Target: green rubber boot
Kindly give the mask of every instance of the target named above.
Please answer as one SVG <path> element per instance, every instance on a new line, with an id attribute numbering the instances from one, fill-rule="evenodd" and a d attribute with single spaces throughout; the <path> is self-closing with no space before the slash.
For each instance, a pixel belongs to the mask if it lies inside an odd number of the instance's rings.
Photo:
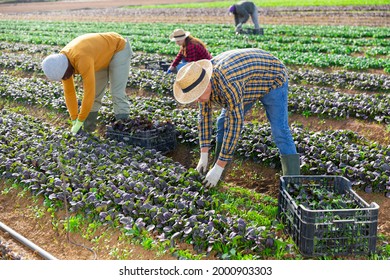
<path id="1" fill-rule="evenodd" d="M 98 112 L 90 112 L 88 116 L 84 122 L 83 130 L 89 133 L 93 133 L 96 129 L 97 125 L 97 122 Z"/>
<path id="2" fill-rule="evenodd" d="M 299 154 L 291 154 L 287 155 L 282 155 L 280 156 L 283 174 L 284 175 L 300 175 L 300 159 Z"/>

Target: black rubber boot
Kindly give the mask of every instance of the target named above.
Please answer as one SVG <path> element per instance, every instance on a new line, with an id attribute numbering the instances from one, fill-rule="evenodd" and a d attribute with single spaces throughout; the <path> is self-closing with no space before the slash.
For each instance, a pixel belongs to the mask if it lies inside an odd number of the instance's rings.
<path id="1" fill-rule="evenodd" d="M 222 142 L 218 142 L 216 143 L 215 152 L 215 156 L 214 161 L 212 166 L 214 166 L 216 163 L 218 159 L 222 146 Z"/>
<path id="2" fill-rule="evenodd" d="M 92 133 L 96 130 L 97 124 L 97 120 L 98 112 L 90 112 L 88 116 L 84 122 L 83 130 L 86 132 L 91 133 Z"/>
<path id="3" fill-rule="evenodd" d="M 254 29 L 254 34 L 257 35 L 264 35 L 264 31 L 263 28 L 259 28 L 261 29 Z"/>
<path id="4" fill-rule="evenodd" d="M 116 114 L 115 117 L 116 120 L 127 120 L 129 118 L 129 114 Z"/>
<path id="5" fill-rule="evenodd" d="M 291 154 L 287 155 L 282 155 L 280 156 L 282 167 L 283 175 L 300 175 L 300 158 L 299 154 Z"/>

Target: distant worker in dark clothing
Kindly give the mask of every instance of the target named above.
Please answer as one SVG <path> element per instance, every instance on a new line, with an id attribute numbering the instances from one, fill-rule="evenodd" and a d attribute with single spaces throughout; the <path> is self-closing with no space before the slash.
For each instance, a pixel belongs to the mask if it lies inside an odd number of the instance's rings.
<path id="1" fill-rule="evenodd" d="M 242 29 L 243 24 L 247 22 L 250 16 L 254 25 L 254 34 L 262 35 L 264 31 L 260 28 L 258 18 L 258 11 L 256 6 L 253 2 L 247 1 L 241 1 L 236 4 L 232 5 L 229 9 L 229 13 L 233 14 L 234 16 L 236 30 L 235 28 L 236 34 L 244 33 L 243 32 L 243 27 Z"/>

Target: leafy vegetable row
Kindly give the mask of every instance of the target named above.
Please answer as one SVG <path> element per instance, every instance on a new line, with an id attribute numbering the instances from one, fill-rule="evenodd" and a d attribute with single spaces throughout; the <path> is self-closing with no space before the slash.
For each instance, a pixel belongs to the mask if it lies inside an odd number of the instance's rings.
<path id="1" fill-rule="evenodd" d="M 375 94 L 351 94 L 341 93 L 328 88 L 321 88 L 291 85 L 289 99 L 289 107 L 291 111 L 298 113 L 322 115 L 327 117 L 346 118 L 352 117 L 373 120 L 387 124 L 390 123 L 390 97 L 387 93 Z M 341 83 L 345 81 L 349 81 L 346 86 L 352 83 L 358 87 L 373 87 L 373 89 L 381 88 L 384 91 L 388 91 L 390 86 L 390 80 L 386 75 L 363 74 L 345 72 L 347 73 L 330 74 L 322 73 L 314 70 L 304 72 L 291 70 L 290 77 L 294 81 L 306 79 L 318 84 L 327 83 L 333 81 Z M 154 71 L 136 68 L 131 68 L 129 75 L 128 87 L 132 87 L 145 89 L 161 95 L 172 96 L 172 86 L 174 79 L 174 75 L 167 75 L 161 71 Z M 16 56 L 5 52 L 1 56 L 2 59 L 0 65 L 13 69 L 32 70 L 39 73 L 41 72 L 39 64 L 40 60 L 33 63 L 36 58 L 26 59 L 27 55 Z M 9 94 L 6 88 L 7 83 L 12 88 L 20 84 L 20 80 L 15 82 L 15 85 L 10 85 L 13 83 L 9 76 L 3 75 L 1 83 L 3 88 L 0 92 L 3 96 L 12 98 L 18 100 L 27 98 L 23 92 L 17 98 L 18 90 Z M 137 55 L 134 60 L 134 64 L 139 65 L 143 65 L 152 58 L 142 55 Z M 45 82 L 36 80 L 38 86 L 34 87 L 28 87 L 31 93 L 31 97 L 39 99 L 39 95 L 32 94 L 36 87 L 39 92 Z M 321 82 L 320 74 L 325 76 L 324 82 Z M 20 59 L 15 62 L 14 58 Z M 61 89 L 56 89 L 57 93 Z"/>
<path id="2" fill-rule="evenodd" d="M 320 86 L 333 86 L 342 88 L 362 90 L 390 92 L 390 76 L 379 74 L 362 73 L 343 71 L 339 70 L 331 73 L 326 72 L 316 69 L 289 69 L 289 73 L 290 81 L 294 83 L 319 85 Z M 58 51 L 58 48 L 49 46 L 41 45 L 37 46 L 29 44 L 3 43 L 0 43 L 0 49 L 4 50 L 0 55 L 0 67 L 11 69 L 16 69 L 26 71 L 33 71 L 41 74 L 40 64 L 45 54 Z M 143 67 L 146 63 L 154 61 L 169 61 L 168 57 L 155 54 L 149 54 L 137 53 L 132 59 L 132 67 Z M 130 86 L 143 87 L 145 83 L 147 89 L 152 89 L 147 82 L 139 81 L 145 79 L 137 77 L 144 74 L 150 81 L 156 72 L 151 73 L 138 70 L 133 68 L 130 76 Z M 164 91 L 169 92 L 171 88 L 166 86 Z M 165 75 L 157 74 L 166 80 Z M 24 50 L 21 54 L 18 50 Z M 168 79 L 169 82 L 174 79 Z"/>
<path id="3" fill-rule="evenodd" d="M 390 94 L 345 94 L 329 88 L 323 88 L 295 86 L 291 86 L 289 94 L 289 110 L 293 112 L 302 113 L 308 115 L 314 114 L 334 118 L 347 119 L 351 117 L 366 120 L 373 120 L 380 123 L 390 124 Z"/>
<path id="4" fill-rule="evenodd" d="M 360 72 L 352 72 L 339 70 L 334 72 L 327 72 L 316 69 L 305 69 L 299 68 L 298 70 L 289 70 L 289 78 L 292 83 L 301 84 L 306 84 L 338 88 L 359 90 L 371 92 L 377 91 L 390 93 L 390 75 L 375 74 Z"/>
<path id="5" fill-rule="evenodd" d="M 390 96 L 387 94 L 377 94 L 373 95 L 363 94 L 355 95 L 345 94 L 326 88 L 322 88 L 295 86 L 290 86 L 289 107 L 291 111 L 299 113 L 321 115 L 334 118 L 347 118 L 351 117 L 374 120 L 378 122 L 389 123 L 390 109 Z M 0 80 L 0 96 L 20 102 L 26 102 L 33 105 L 36 104 L 55 109 L 60 109 L 65 112 L 65 106 L 63 101 L 61 85 L 57 83 L 50 83 L 45 80 L 37 78 L 30 79 L 26 78 L 15 78 L 4 73 Z M 166 95 L 171 96 L 171 88 L 173 76 L 164 73 L 160 71 L 148 71 L 132 69 L 130 75 L 129 82 L 129 86 L 135 86 L 148 89 L 154 92 Z"/>
<path id="6" fill-rule="evenodd" d="M 330 34 L 321 27 L 273 26 L 268 26 L 265 36 L 236 36 L 232 34 L 230 25 L 221 25 L 211 24 L 197 25 L 185 24 L 181 27 L 191 30 L 192 34 L 206 42 L 211 53 L 215 55 L 224 51 L 237 48 L 257 47 L 274 52 L 287 65 L 310 65 L 318 67 L 324 67 L 335 66 L 350 69 L 365 69 L 372 68 L 390 71 L 390 63 L 388 58 L 390 45 L 388 41 L 389 28 L 355 28 L 353 33 L 363 32 L 358 37 L 345 28 L 329 27 L 335 31 Z M 179 50 L 168 41 L 169 34 L 178 26 L 166 24 L 151 24 L 141 23 L 137 24 L 117 23 L 86 23 L 82 25 L 76 23 L 25 21 L 18 21 L 18 25 L 13 21 L 0 21 L 0 41 L 24 42 L 62 46 L 78 35 L 90 32 L 116 31 L 129 38 L 135 51 L 173 55 Z M 328 41 L 324 39 L 318 39 L 321 34 L 326 32 Z M 339 37 L 349 39 L 341 42 Z M 385 57 L 375 57 L 381 54 Z M 352 52 L 358 55 L 351 56 Z M 366 53 L 367 57 L 361 55 Z"/>

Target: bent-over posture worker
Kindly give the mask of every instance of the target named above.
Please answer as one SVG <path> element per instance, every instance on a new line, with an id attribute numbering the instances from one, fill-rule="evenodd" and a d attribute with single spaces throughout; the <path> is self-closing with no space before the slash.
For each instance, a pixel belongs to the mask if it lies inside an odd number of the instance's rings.
<path id="1" fill-rule="evenodd" d="M 295 146 L 288 123 L 288 76 L 286 68 L 281 61 L 271 54 L 259 49 L 239 49 L 227 51 L 216 56 L 211 61 L 205 60 L 189 63 L 178 72 L 173 88 L 174 96 L 179 103 L 186 104 L 198 101 L 200 109 L 199 116 L 199 137 L 201 153 L 199 162 L 196 168 L 200 173 L 206 173 L 208 166 L 208 158 L 211 140 L 212 128 L 212 104 L 219 104 L 223 108 L 217 120 L 216 151 L 216 162 L 205 178 L 206 186 L 215 186 L 218 182 L 226 165 L 232 158 L 244 124 L 244 116 L 258 100 L 263 104 L 270 124 L 273 138 L 279 150 L 282 165 L 283 175 L 300 175 L 300 159 Z"/>
<path id="2" fill-rule="evenodd" d="M 181 47 L 180 48 L 179 52 L 166 73 L 175 73 L 188 62 L 197 61 L 203 59 L 211 59 L 212 57 L 206 47 L 205 43 L 199 39 L 192 36 L 189 32 L 182 29 L 176 29 L 170 36 L 170 40 L 174 42 Z"/>
<path id="3" fill-rule="evenodd" d="M 116 119 L 124 119 L 128 118 L 130 109 L 129 102 L 125 89 L 127 84 L 130 66 L 130 60 L 133 54 L 131 47 L 128 41 L 120 35 L 114 32 L 108 32 L 106 33 L 93 33 L 81 35 L 70 42 L 57 54 L 50 55 L 43 60 L 42 67 L 45 74 L 50 80 L 58 81 L 62 81 L 64 92 L 66 105 L 72 121 L 72 125 L 71 132 L 76 135 L 82 126 L 86 132 L 93 132 L 96 128 L 96 123 L 98 114 L 106 88 L 109 82 L 111 95 L 113 100 L 114 111 Z M 83 86 L 84 94 L 82 98 L 81 107 L 79 111 L 74 81 L 74 74 L 80 74 L 83 82 Z"/>
<path id="4" fill-rule="evenodd" d="M 236 30 L 235 28 L 236 33 L 241 33 L 243 32 L 242 25 L 248 21 L 248 20 L 250 16 L 254 25 L 254 34 L 257 34 L 262 35 L 262 29 L 260 29 L 258 17 L 258 11 L 256 6 L 253 2 L 247 1 L 241 1 L 236 4 L 232 5 L 229 9 L 229 13 L 233 14 L 234 16 Z"/>

